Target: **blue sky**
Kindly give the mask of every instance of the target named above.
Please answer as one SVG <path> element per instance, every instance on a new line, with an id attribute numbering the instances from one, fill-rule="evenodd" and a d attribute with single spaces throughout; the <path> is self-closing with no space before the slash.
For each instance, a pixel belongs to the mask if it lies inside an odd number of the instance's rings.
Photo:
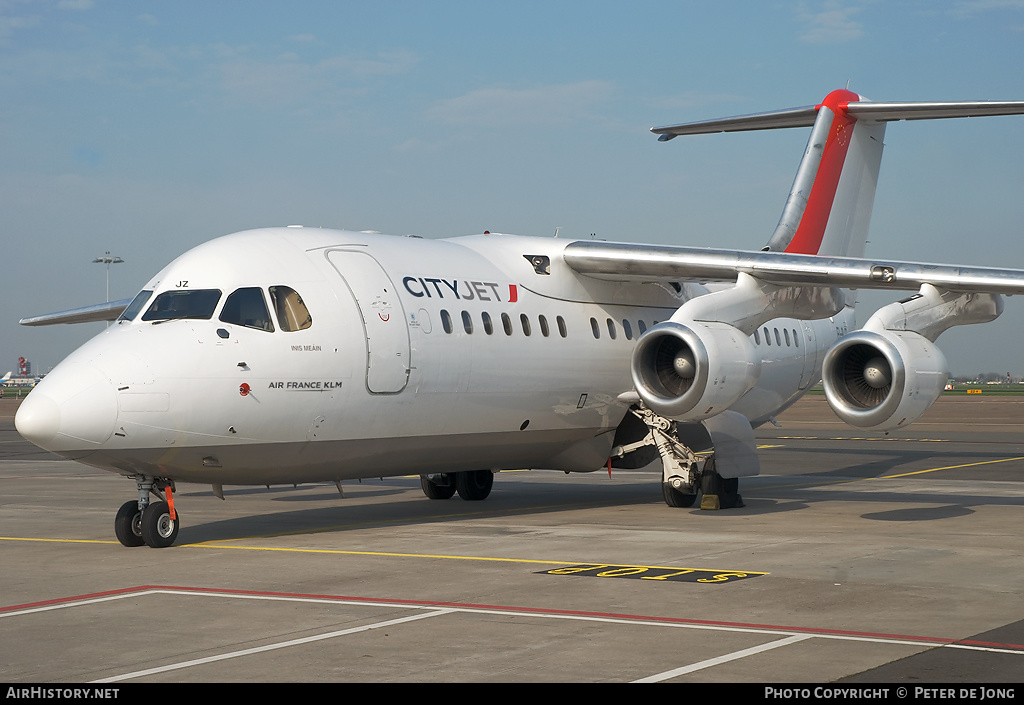
<path id="1" fill-rule="evenodd" d="M 121 2 L 97 0 L 0 0 L 0 240 L 6 262 L 0 282 L 0 374 L 27 356 L 43 372 L 100 329 L 99 324 L 30 329 L 16 325 L 19 318 L 104 300 L 104 270 L 90 261 L 108 250 L 126 260 L 111 269 L 111 298 L 128 298 L 170 259 L 204 240 L 251 227 L 296 223 L 438 237 L 490 231 L 559 236 L 759 249 L 777 222 L 808 134 L 802 130 L 690 137 L 659 145 L 647 129 L 656 125 L 812 104 L 844 85 L 874 100 L 1024 99 L 1024 0 L 942 2 L 822 1 L 790 2 L 390 2 Z M 890 258 L 1024 268 L 1020 234 L 1024 205 L 1024 116 L 890 125 L 868 253 Z M 955 374 L 992 371 L 1024 376 L 1024 297 L 1016 297 L 993 324 L 954 329 L 939 339 Z"/>

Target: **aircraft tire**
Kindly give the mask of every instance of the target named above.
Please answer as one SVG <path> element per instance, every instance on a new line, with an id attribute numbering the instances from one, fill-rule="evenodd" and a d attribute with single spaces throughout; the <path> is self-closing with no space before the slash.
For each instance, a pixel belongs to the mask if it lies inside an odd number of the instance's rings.
<path id="1" fill-rule="evenodd" d="M 738 491 L 739 478 L 722 478 L 714 468 L 714 458 L 712 457 L 708 462 L 702 474 L 702 492 L 706 495 L 715 495 L 719 497 L 719 509 L 738 508 L 745 506 Z"/>
<path id="2" fill-rule="evenodd" d="M 684 508 L 692 507 L 696 500 L 697 494 L 687 494 L 675 489 L 670 483 L 662 483 L 662 491 L 664 500 L 669 507 Z"/>
<path id="3" fill-rule="evenodd" d="M 425 475 L 420 475 L 421 487 L 425 495 L 431 499 L 449 499 L 455 494 L 456 490 L 455 483 L 449 478 L 448 484 L 440 484 L 432 481 Z"/>
<path id="4" fill-rule="evenodd" d="M 486 499 L 491 491 L 493 483 L 493 472 L 488 469 L 456 473 L 456 489 L 460 497 L 464 500 L 476 501 Z"/>
<path id="5" fill-rule="evenodd" d="M 141 525 L 142 537 L 146 544 L 153 548 L 164 548 L 173 544 L 177 536 L 180 523 L 180 514 L 177 519 L 170 519 L 170 508 L 166 501 L 159 501 L 148 505 L 142 516 Z"/>
<path id="6" fill-rule="evenodd" d="M 141 513 L 138 508 L 138 500 L 131 500 L 122 505 L 116 514 L 114 524 L 115 534 L 121 544 L 127 547 L 137 547 L 144 544 L 141 528 Z"/>

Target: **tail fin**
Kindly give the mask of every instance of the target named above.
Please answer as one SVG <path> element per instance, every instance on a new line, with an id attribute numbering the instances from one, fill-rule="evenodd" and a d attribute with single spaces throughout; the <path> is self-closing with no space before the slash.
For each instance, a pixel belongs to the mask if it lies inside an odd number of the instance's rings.
<path id="1" fill-rule="evenodd" d="M 792 253 L 855 257 L 863 257 L 880 166 L 886 122 L 901 120 L 1024 114 L 1024 102 L 872 103 L 849 90 L 837 90 L 829 94 L 820 105 L 651 129 L 663 142 L 681 135 L 812 126 L 811 134 L 779 223 L 764 249 Z"/>
<path id="2" fill-rule="evenodd" d="M 863 257 L 882 155 L 885 122 L 860 121 L 848 113 L 848 104 L 863 100 L 856 94 L 842 90 L 831 92 L 817 109 L 809 141 L 779 222 L 765 249 L 800 254 L 814 254 L 855 257 Z"/>

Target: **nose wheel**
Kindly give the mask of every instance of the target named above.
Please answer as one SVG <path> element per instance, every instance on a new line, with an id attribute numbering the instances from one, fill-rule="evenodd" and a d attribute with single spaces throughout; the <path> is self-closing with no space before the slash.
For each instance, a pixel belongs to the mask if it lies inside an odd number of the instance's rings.
<path id="1" fill-rule="evenodd" d="M 167 479 L 136 476 L 136 480 L 140 499 L 129 501 L 122 505 L 115 516 L 115 534 L 121 544 L 127 547 L 136 547 L 144 544 L 154 548 L 163 548 L 172 545 L 177 537 L 180 525 L 179 518 L 173 503 L 173 483 Z M 156 495 L 158 501 L 150 503 L 150 494 Z"/>
<path id="2" fill-rule="evenodd" d="M 142 512 L 139 508 L 138 500 L 131 500 L 122 505 L 115 516 L 115 534 L 121 544 L 127 547 L 142 546 L 145 542 L 142 536 L 141 524 Z"/>

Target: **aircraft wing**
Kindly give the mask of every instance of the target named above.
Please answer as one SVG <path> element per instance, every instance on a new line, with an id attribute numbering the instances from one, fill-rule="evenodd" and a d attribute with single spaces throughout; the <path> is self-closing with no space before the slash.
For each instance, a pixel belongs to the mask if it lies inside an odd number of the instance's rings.
<path id="1" fill-rule="evenodd" d="M 39 326 L 59 324 L 69 324 L 100 321 L 115 321 L 133 300 L 131 298 L 116 301 L 99 304 L 21 319 L 19 323 L 26 326 Z"/>
<path id="2" fill-rule="evenodd" d="M 569 267 L 582 274 L 617 281 L 735 281 L 740 271 L 773 284 L 823 286 L 854 289 L 917 290 L 926 283 L 951 291 L 1007 294 L 1024 294 L 1024 270 L 975 267 L 875 259 L 847 258 L 765 251 L 760 252 L 588 241 L 573 241 L 564 248 L 564 259 Z"/>

